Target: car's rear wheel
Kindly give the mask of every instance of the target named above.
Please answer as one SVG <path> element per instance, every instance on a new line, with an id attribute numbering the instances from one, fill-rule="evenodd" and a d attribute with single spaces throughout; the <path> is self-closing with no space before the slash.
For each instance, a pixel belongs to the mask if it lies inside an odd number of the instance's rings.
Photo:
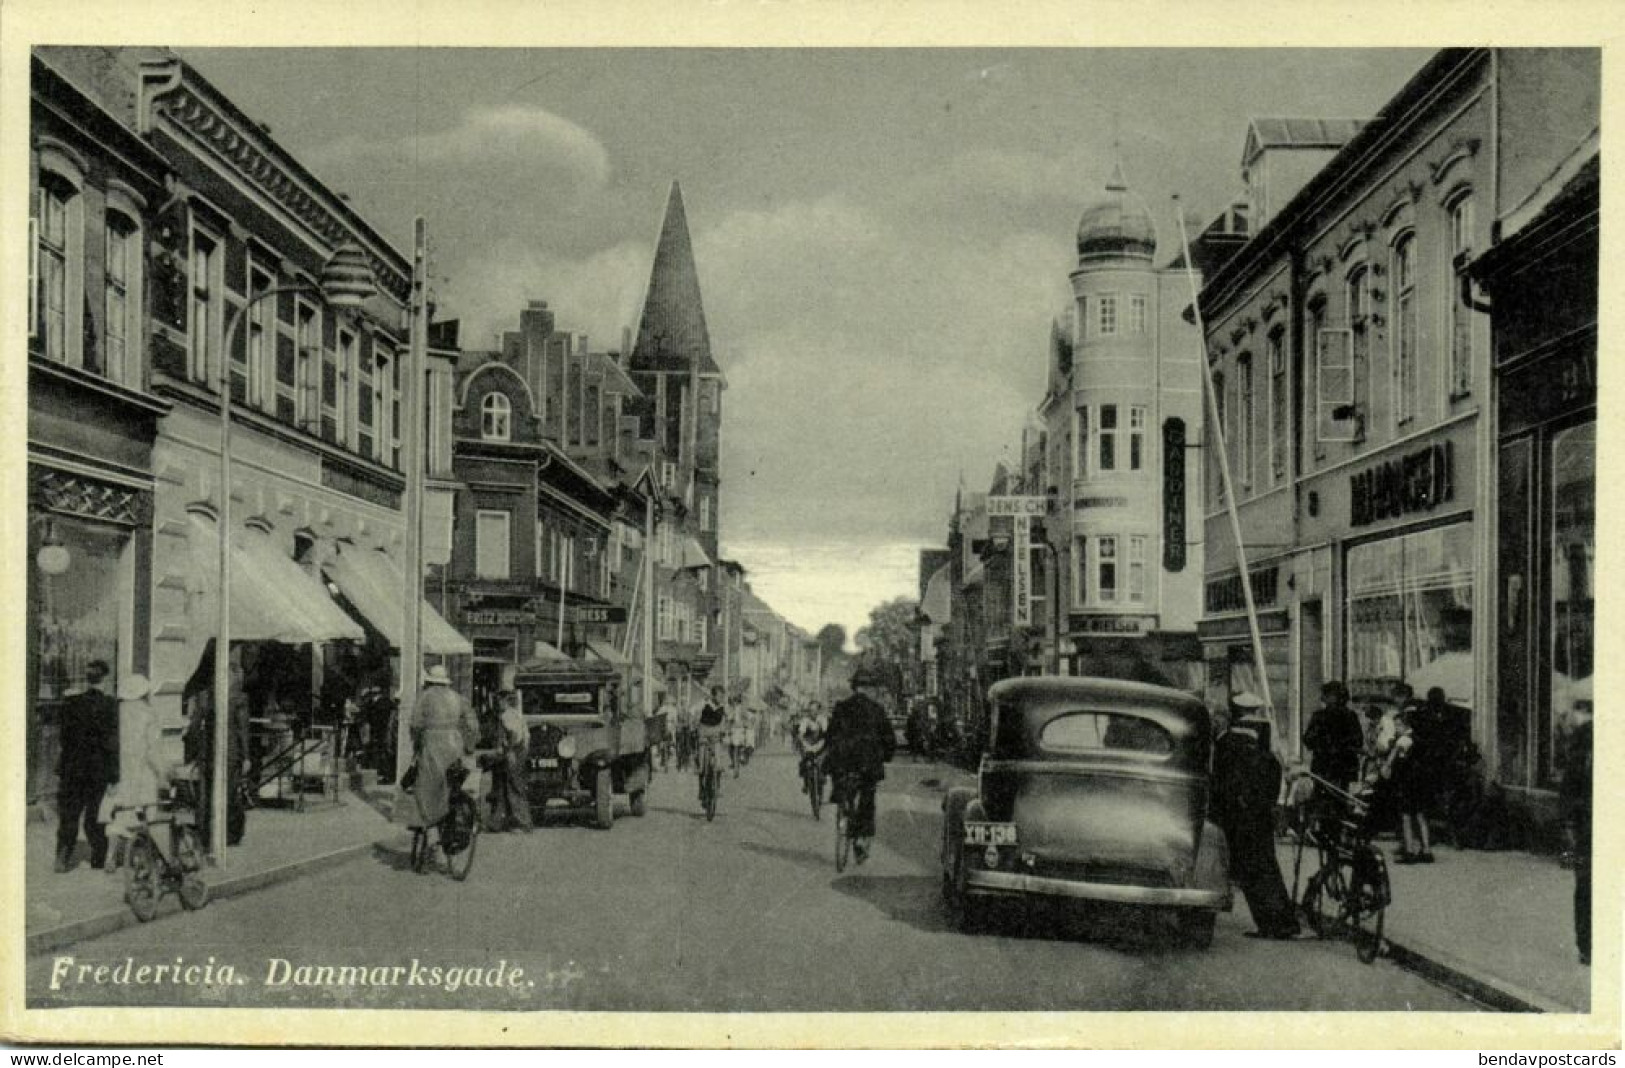
<path id="1" fill-rule="evenodd" d="M 1185 910 L 1176 917 L 1177 934 L 1181 943 L 1192 948 L 1207 949 L 1213 944 L 1217 914 L 1207 910 Z"/>
<path id="2" fill-rule="evenodd" d="M 611 829 L 613 825 L 613 787 L 611 770 L 607 767 L 602 767 L 596 773 L 594 794 L 595 808 L 595 827 L 606 830 Z"/>
<path id="3" fill-rule="evenodd" d="M 985 925 L 988 904 L 970 893 L 967 884 L 965 863 L 962 849 L 957 847 L 954 851 L 952 866 L 943 876 L 943 900 L 949 924 L 956 930 L 966 934 L 979 932 Z"/>

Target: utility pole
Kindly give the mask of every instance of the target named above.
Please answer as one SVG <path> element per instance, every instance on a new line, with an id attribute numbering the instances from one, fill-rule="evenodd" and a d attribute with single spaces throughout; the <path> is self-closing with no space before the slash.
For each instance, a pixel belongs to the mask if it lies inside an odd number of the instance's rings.
<path id="1" fill-rule="evenodd" d="M 425 387 L 428 325 L 427 290 L 427 245 L 424 218 L 415 218 L 408 358 L 402 385 L 404 492 L 405 529 L 402 566 L 404 619 L 400 642 L 396 780 L 399 784 L 413 758 L 411 724 L 423 672 L 421 641 L 422 613 L 422 512 L 425 470 Z"/>

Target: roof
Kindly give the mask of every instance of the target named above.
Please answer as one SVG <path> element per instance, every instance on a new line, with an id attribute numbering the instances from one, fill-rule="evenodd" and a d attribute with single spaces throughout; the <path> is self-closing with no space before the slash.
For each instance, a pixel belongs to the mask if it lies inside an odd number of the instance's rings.
<path id="1" fill-rule="evenodd" d="M 1242 166 L 1247 166 L 1264 150 L 1272 148 L 1310 148 L 1333 149 L 1339 148 L 1353 137 L 1372 120 L 1349 118 L 1272 117 L 1254 117 L 1250 121 L 1242 158 Z"/>
<path id="2" fill-rule="evenodd" d="M 649 284 L 629 365 L 630 370 L 684 370 L 696 368 L 700 373 L 721 374 L 712 356 L 695 261 L 680 186 L 673 181 L 653 261 Z"/>
<path id="3" fill-rule="evenodd" d="M 634 383 L 613 357 L 606 353 L 588 353 L 587 358 L 587 371 L 603 374 L 603 391 L 623 394 L 627 396 L 641 396 L 642 392 Z"/>

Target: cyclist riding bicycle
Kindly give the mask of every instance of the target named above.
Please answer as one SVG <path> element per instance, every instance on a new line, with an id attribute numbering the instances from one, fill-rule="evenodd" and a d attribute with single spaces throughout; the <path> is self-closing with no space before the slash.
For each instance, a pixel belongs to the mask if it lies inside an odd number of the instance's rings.
<path id="1" fill-rule="evenodd" d="M 700 710 L 697 724 L 698 746 L 696 761 L 701 803 L 704 804 L 704 775 L 711 766 L 720 769 L 722 746 L 726 744 L 728 729 L 728 716 L 721 685 L 711 689 L 710 699 Z"/>
<path id="2" fill-rule="evenodd" d="M 798 776 L 805 779 L 810 766 L 821 766 L 826 745 L 828 722 L 822 711 L 816 704 L 800 717 L 795 729 L 794 743 L 799 754 Z"/>
<path id="3" fill-rule="evenodd" d="M 879 675 L 866 668 L 859 668 L 851 678 L 853 694 L 834 705 L 827 731 L 827 767 L 838 793 L 833 799 L 838 805 L 845 799 L 841 792 L 849 787 L 857 790 L 856 807 L 850 833 L 853 839 L 853 854 L 860 863 L 866 859 L 875 828 L 875 792 L 878 782 L 884 778 L 884 764 L 892 759 L 895 749 L 895 736 L 881 700 L 885 688 Z"/>

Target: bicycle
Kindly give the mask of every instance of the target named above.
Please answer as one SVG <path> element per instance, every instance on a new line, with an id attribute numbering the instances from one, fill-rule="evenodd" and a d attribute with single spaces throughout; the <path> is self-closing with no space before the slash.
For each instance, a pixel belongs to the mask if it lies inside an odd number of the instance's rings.
<path id="1" fill-rule="evenodd" d="M 809 801 L 813 818 L 817 821 L 821 820 L 821 809 L 823 801 L 823 770 L 821 753 L 805 753 L 801 758 L 801 773 L 803 790 Z"/>
<path id="2" fill-rule="evenodd" d="M 722 777 L 715 745 L 707 739 L 702 739 L 699 746 L 698 756 L 700 789 L 700 798 L 707 822 L 714 821 L 722 787 Z"/>
<path id="3" fill-rule="evenodd" d="M 866 858 L 866 850 L 858 848 L 859 836 L 854 833 L 864 780 L 862 776 L 846 772 L 835 779 L 836 787 L 832 798 L 836 806 L 835 835 L 835 861 L 837 874 L 845 870 L 849 857 L 855 855 L 860 865 Z"/>
<path id="4" fill-rule="evenodd" d="M 209 887 L 200 874 L 204 864 L 204 851 L 196 823 L 197 794 L 191 782 L 180 782 L 169 787 L 166 798 L 154 804 L 114 807 L 113 813 L 132 812 L 137 823 L 127 846 L 125 900 L 140 923 L 154 919 L 161 897 L 168 892 L 176 893 L 185 909 L 191 912 L 205 907 L 209 899 Z M 153 830 L 165 826 L 169 829 L 167 851 Z"/>
<path id="5" fill-rule="evenodd" d="M 470 771 L 459 761 L 445 771 L 448 794 L 448 808 L 444 816 L 433 826 L 414 826 L 410 857 L 411 871 L 421 874 L 426 870 L 433 847 L 429 838 L 429 831 L 434 830 L 437 844 L 445 860 L 448 874 L 454 881 L 465 881 L 472 869 L 481 822 L 476 801 L 462 789 Z"/>
<path id="6" fill-rule="evenodd" d="M 1359 960 L 1370 965 L 1381 952 L 1385 911 L 1391 900 L 1391 887 L 1382 853 L 1371 844 L 1374 831 L 1369 818 L 1369 802 L 1346 792 L 1317 777 L 1311 776 L 1319 787 L 1314 805 L 1321 796 L 1338 805 L 1335 812 L 1327 811 L 1305 820 L 1297 845 L 1296 865 L 1300 865 L 1306 845 L 1316 849 L 1320 866 L 1305 885 L 1299 906 L 1313 931 L 1323 939 L 1342 933 L 1354 943 Z"/>

